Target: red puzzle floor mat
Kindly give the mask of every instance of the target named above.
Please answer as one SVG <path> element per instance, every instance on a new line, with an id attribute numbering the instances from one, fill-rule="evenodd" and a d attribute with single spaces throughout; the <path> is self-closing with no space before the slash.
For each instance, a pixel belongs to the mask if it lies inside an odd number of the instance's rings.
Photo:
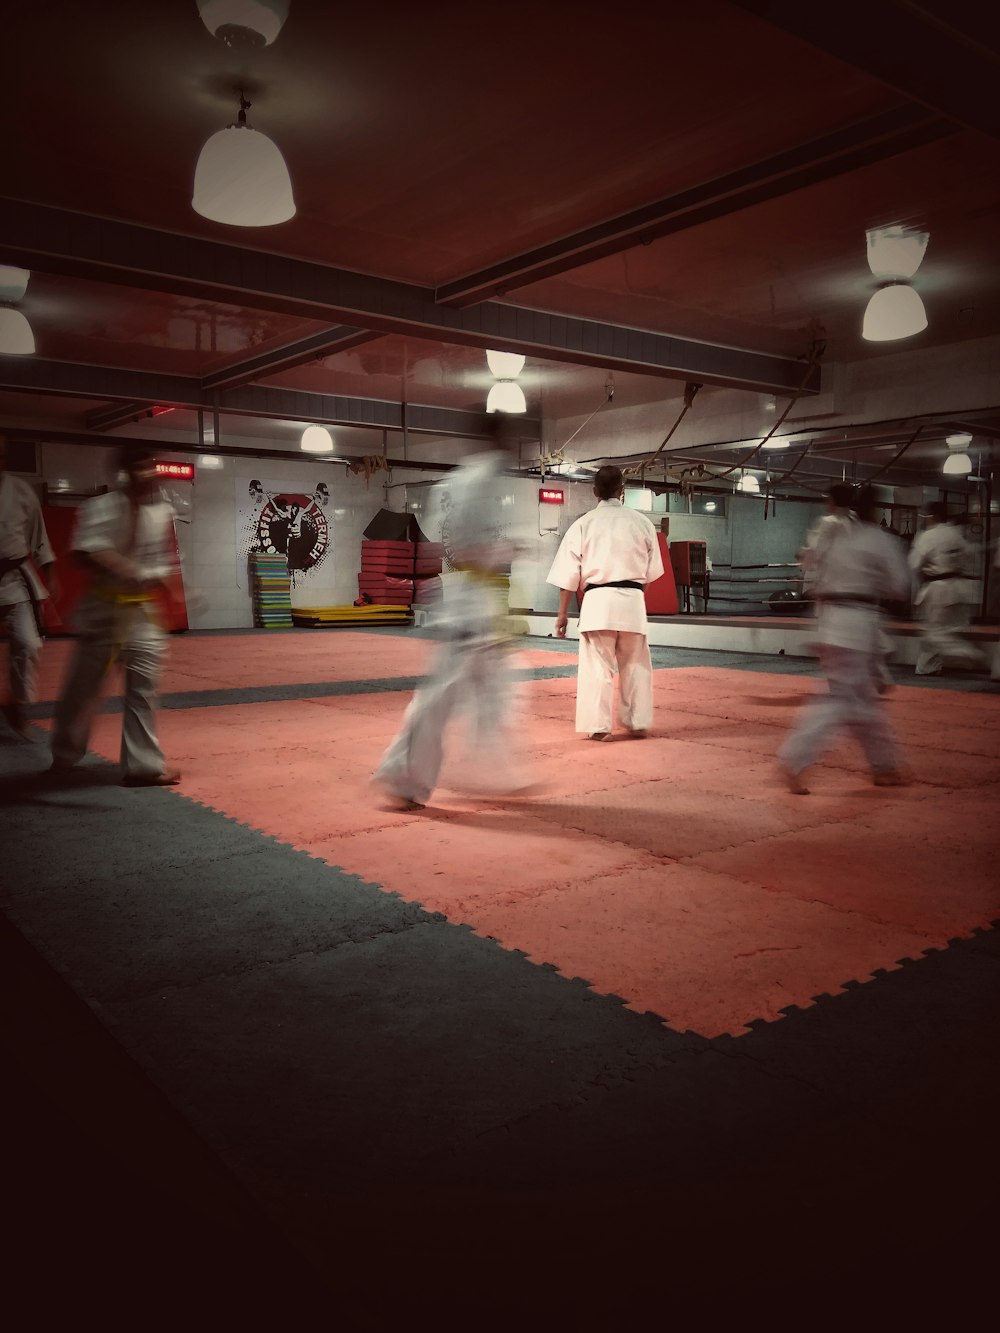
<path id="1" fill-rule="evenodd" d="M 163 712 L 159 721 L 164 748 L 184 770 L 180 793 L 474 929 L 667 1022 L 711 1037 L 768 1019 L 935 948 L 1000 916 L 1000 876 L 996 875 L 994 820 L 1000 788 L 1000 709 L 991 697 L 899 687 L 888 704 L 915 771 L 915 785 L 900 789 L 874 789 L 857 753 L 844 741 L 812 775 L 813 795 L 792 797 L 776 778 L 774 755 L 798 706 L 820 682 L 719 668 L 690 668 L 656 672 L 656 727 L 649 739 L 597 745 L 573 734 L 574 680 L 525 682 L 523 736 L 539 792 L 519 799 L 469 798 L 442 787 L 427 810 L 403 815 L 386 809 L 368 779 L 410 699 L 408 691 Z M 117 755 L 120 717 L 98 717 L 93 748 L 110 759 Z M 350 654 L 337 664 L 345 679 L 356 669 Z M 384 639 L 400 671 L 398 642 Z"/>
<path id="2" fill-rule="evenodd" d="M 435 647 L 433 640 L 346 630 L 308 632 L 195 637 L 180 635 L 171 637 L 161 690 L 163 694 L 212 690 L 421 676 L 427 669 Z M 48 640 L 39 665 L 39 700 L 56 699 L 74 643 L 69 639 Z M 514 653 L 516 667 L 571 666 L 574 660 L 542 649 L 525 649 Z"/>

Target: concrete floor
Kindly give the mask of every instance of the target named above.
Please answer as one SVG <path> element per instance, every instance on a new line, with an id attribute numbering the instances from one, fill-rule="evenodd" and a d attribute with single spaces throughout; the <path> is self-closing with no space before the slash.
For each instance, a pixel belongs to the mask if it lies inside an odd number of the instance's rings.
<path id="1" fill-rule="evenodd" d="M 650 1297 L 664 1310 L 766 1294 L 772 1302 L 875 1281 L 898 1299 L 931 1275 L 944 1294 L 988 1241 L 995 1184 L 996 1033 L 1000 980 L 993 815 L 1000 779 L 997 687 L 976 680 L 899 687 L 889 704 L 919 779 L 904 791 L 874 790 L 848 748 L 831 754 L 810 798 L 792 798 L 774 784 L 772 755 L 799 700 L 819 685 L 809 662 L 657 650 L 658 733 L 641 744 L 588 745 L 572 735 L 572 663 L 559 643 L 532 643 L 522 659 L 526 743 L 544 792 L 527 800 L 471 799 L 446 790 L 420 815 L 386 813 L 365 785 L 429 651 L 422 634 L 297 631 L 284 634 L 182 636 L 174 641 L 160 732 L 186 776 L 178 791 L 125 791 L 113 781 L 118 719 L 111 709 L 97 720 L 93 758 L 59 788 L 42 780 L 43 745 L 0 748 L 2 815 L 11 853 L 4 891 L 6 977 L 22 1004 L 6 1035 L 24 1177 L 18 1202 L 82 1290 L 125 1307 L 149 1288 L 294 1320 L 317 1303 L 352 1327 L 395 1327 L 399 1311 L 499 1313 L 526 1323 L 605 1312 L 608 1320 Z M 48 647 L 42 694 L 52 699 L 67 644 Z"/>

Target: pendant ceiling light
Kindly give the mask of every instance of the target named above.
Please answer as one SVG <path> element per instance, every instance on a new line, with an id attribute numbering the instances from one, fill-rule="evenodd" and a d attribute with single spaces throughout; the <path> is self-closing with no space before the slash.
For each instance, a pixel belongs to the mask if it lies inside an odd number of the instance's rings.
<path id="1" fill-rule="evenodd" d="M 864 314 L 862 337 L 869 341 L 892 341 L 913 336 L 928 326 L 926 312 L 919 294 L 908 284 L 921 264 L 929 239 L 929 233 L 911 231 L 899 225 L 869 230 L 867 234 L 867 257 L 872 274 L 884 284 L 870 299 Z"/>
<path id="2" fill-rule="evenodd" d="M 944 474 L 957 476 L 968 475 L 972 472 L 971 460 L 968 454 L 959 452 L 950 452 L 944 461 L 943 470 Z"/>
<path id="3" fill-rule="evenodd" d="M 300 448 L 307 453 L 319 454 L 334 451 L 334 441 L 329 431 L 324 427 L 316 425 L 310 425 L 304 430 L 300 443 Z"/>
<path id="4" fill-rule="evenodd" d="M 199 13 L 207 29 L 228 46 L 237 49 L 251 49 L 270 45 L 279 34 L 288 14 L 288 0 L 197 0 Z"/>
<path id="5" fill-rule="evenodd" d="M 740 492 L 756 495 L 760 493 L 760 485 L 757 477 L 752 474 L 745 474 L 740 479 L 737 488 Z"/>
<path id="6" fill-rule="evenodd" d="M 19 268 L 4 266 L 0 266 L 0 303 L 17 303 L 24 297 L 30 273 L 26 270 Z"/>
<path id="7" fill-rule="evenodd" d="M 972 443 L 973 435 L 969 432 L 960 432 L 951 434 L 946 437 L 946 442 L 949 450 L 964 450 Z"/>
<path id="8" fill-rule="evenodd" d="M 28 320 L 22 312 L 12 308 L 12 304 L 23 299 L 30 274 L 28 270 L 0 265 L 0 355 L 31 355 L 36 351 L 34 336 Z"/>
<path id="9" fill-rule="evenodd" d="M 527 409 L 525 397 L 522 389 L 515 381 L 525 364 L 525 357 L 520 354 L 487 350 L 487 360 L 490 371 L 497 378 L 497 382 L 491 387 L 486 404 L 486 413 L 524 414 Z"/>
<path id="10" fill-rule="evenodd" d="M 296 210 L 288 170 L 280 151 L 270 138 L 246 125 L 246 112 L 252 104 L 241 94 L 237 122 L 212 135 L 202 149 L 196 167 L 192 206 L 197 213 L 211 220 L 233 226 L 259 227 L 275 225 L 293 218 Z"/>

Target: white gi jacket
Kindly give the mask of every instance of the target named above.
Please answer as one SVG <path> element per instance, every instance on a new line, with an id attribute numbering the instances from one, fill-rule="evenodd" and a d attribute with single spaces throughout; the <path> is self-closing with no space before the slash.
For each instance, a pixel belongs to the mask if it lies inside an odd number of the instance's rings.
<path id="1" fill-rule="evenodd" d="M 55 557 L 48 540 L 38 500 L 32 487 L 25 480 L 5 472 L 0 477 L 0 560 L 19 559 L 27 555 L 32 557 L 37 565 L 44 566 L 54 562 Z M 28 588 L 22 575 L 15 569 L 0 577 L 0 606 L 12 606 L 29 600 Z M 40 596 L 49 595 L 42 590 Z"/>
<path id="2" fill-rule="evenodd" d="M 74 551 L 86 553 L 111 549 L 135 561 L 140 578 L 152 580 L 166 578 L 173 566 L 172 534 L 173 530 L 173 508 L 163 500 L 137 506 L 135 539 L 130 544 L 130 500 L 123 491 L 114 491 L 88 499 L 80 509 L 72 545 Z M 115 581 L 112 574 L 102 571 L 95 576 L 95 581 L 103 587 L 114 587 Z"/>
<path id="3" fill-rule="evenodd" d="M 546 581 L 563 590 L 577 591 L 580 587 L 629 580 L 645 585 L 662 576 L 664 570 L 654 525 L 642 513 L 625 507 L 619 499 L 599 501 L 595 508 L 574 522 L 564 535 Z M 580 633 L 604 630 L 647 634 L 647 621 L 644 594 L 640 589 L 595 587 L 584 597 L 578 625 Z"/>
<path id="4" fill-rule="evenodd" d="M 905 600 L 909 591 L 909 573 L 900 540 L 871 523 L 853 521 L 842 525 L 820 544 L 817 555 L 815 591 L 818 603 L 817 622 L 817 642 L 873 655 L 883 651 L 879 632 L 881 614 L 877 602 Z"/>
<path id="5" fill-rule="evenodd" d="M 498 577 L 509 572 L 514 545 L 508 524 L 513 505 L 503 503 L 512 496 L 513 487 L 505 471 L 511 459 L 501 451 L 488 451 L 462 461 L 434 490 L 443 510 L 442 535 L 447 557 L 458 576 L 447 583 L 444 604 L 433 620 L 448 637 L 471 644 L 492 641 L 500 632 L 500 621 L 506 612 L 506 599 L 501 594 Z"/>
<path id="6" fill-rule="evenodd" d="M 973 553 L 960 530 L 953 524 L 946 522 L 936 524 L 919 533 L 911 546 L 908 559 L 911 569 L 923 580 L 914 600 L 915 605 L 920 605 L 926 600 L 932 588 L 935 605 L 972 604 L 977 601 L 976 580 L 971 577 L 973 565 Z"/>

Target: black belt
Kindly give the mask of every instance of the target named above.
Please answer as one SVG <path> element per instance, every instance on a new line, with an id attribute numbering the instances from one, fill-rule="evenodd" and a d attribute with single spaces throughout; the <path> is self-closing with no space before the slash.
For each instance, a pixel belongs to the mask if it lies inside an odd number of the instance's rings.
<path id="1" fill-rule="evenodd" d="M 4 577 L 9 573 L 19 569 L 29 559 L 28 554 L 21 557 L 0 558 L 0 577 Z"/>
<path id="2" fill-rule="evenodd" d="M 881 606 L 881 599 L 861 595 L 839 594 L 818 594 L 815 599 L 822 604 L 852 604 L 868 606 Z"/>
<path id="3" fill-rule="evenodd" d="M 636 581 L 626 580 L 620 580 L 599 584 L 588 584 L 584 589 L 584 593 L 601 588 L 623 588 L 632 589 L 643 591 L 644 585 Z"/>
<path id="4" fill-rule="evenodd" d="M 943 573 L 941 574 L 923 574 L 924 582 L 938 581 L 972 577 L 958 573 Z"/>

